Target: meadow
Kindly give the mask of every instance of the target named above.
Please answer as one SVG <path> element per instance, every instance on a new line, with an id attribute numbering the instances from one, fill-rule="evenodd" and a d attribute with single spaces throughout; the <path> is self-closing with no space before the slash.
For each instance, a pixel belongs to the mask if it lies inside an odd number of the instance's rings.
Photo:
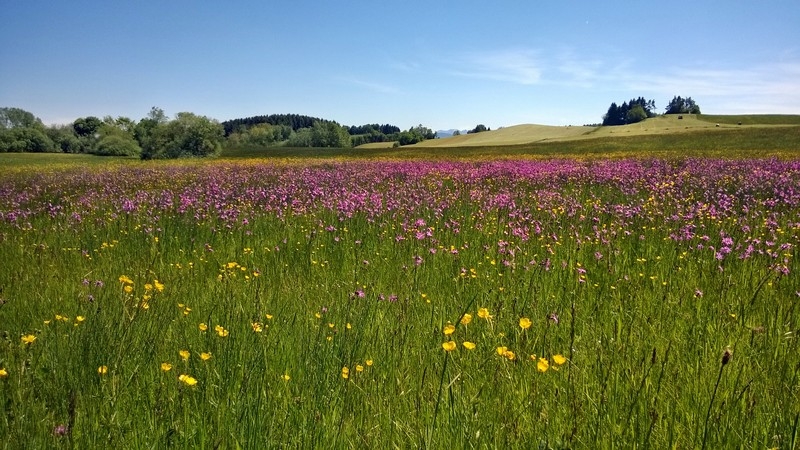
<path id="1" fill-rule="evenodd" d="M 800 415 L 800 282 L 797 250 L 800 239 L 800 159 L 763 153 L 746 158 L 681 156 L 680 151 L 645 157 L 612 152 L 612 157 L 513 157 L 402 160 L 387 149 L 388 158 L 234 158 L 206 161 L 49 164 L 35 160 L 0 171 L 0 445 L 4 448 L 391 448 L 797 448 Z"/>

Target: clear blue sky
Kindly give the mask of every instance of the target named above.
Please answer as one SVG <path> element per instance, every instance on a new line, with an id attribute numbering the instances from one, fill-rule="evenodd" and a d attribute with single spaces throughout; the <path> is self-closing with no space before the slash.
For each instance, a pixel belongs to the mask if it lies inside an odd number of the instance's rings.
<path id="1" fill-rule="evenodd" d="M 492 128 L 527 123 L 558 125 L 597 123 L 612 101 L 621 102 L 639 96 L 655 100 L 660 113 L 674 95 L 691 96 L 705 113 L 800 113 L 800 1 L 784 1 L 583 1 L 363 1 L 209 2 L 178 0 L 137 2 L 0 0 L 0 106 L 20 107 L 33 113 L 47 123 L 71 123 L 76 117 L 111 115 L 142 119 L 154 105 L 171 115 L 184 110 L 221 120 L 275 113 L 295 113 L 335 120 L 343 124 L 390 123 L 405 129 L 419 123 L 434 129 L 471 128 L 480 122 Z"/>

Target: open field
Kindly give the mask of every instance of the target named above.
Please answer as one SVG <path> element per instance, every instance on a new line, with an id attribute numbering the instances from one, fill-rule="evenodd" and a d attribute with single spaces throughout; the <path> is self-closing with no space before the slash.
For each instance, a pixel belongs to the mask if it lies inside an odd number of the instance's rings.
<path id="1" fill-rule="evenodd" d="M 624 138 L 596 139 L 607 144 L 591 157 L 581 155 L 589 141 L 574 141 L 566 152 L 581 158 L 547 158 L 558 147 L 524 147 L 519 158 L 503 160 L 489 148 L 460 160 L 398 160 L 405 153 L 385 152 L 377 160 L 360 159 L 358 149 L 301 159 L 287 148 L 281 158 L 163 162 L 102 159 L 103 163 L 49 166 L 43 158 L 0 173 L 0 405 L 1 448 L 395 447 L 558 448 L 646 447 L 659 448 L 796 448 L 800 421 L 800 263 L 800 174 L 795 135 L 764 128 L 752 135 L 745 129 L 693 136 L 702 152 L 727 152 L 723 158 L 685 156 L 682 149 L 667 150 L 663 136 L 634 138 L 643 149 L 636 158 L 623 157 L 631 148 Z M 755 149 L 722 150 L 718 137 L 735 135 Z M 748 152 L 780 158 L 731 158 Z M 453 155 L 461 150 L 419 149 Z M 0 155 L 0 161 L 20 161 L 16 155 Z"/>

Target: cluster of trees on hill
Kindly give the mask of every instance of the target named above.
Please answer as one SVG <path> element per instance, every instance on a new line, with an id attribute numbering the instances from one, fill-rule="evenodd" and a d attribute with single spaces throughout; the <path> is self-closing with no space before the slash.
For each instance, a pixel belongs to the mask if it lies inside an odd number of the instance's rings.
<path id="1" fill-rule="evenodd" d="M 607 112 L 603 117 L 602 125 L 606 126 L 621 125 L 639 122 L 656 115 L 655 110 L 655 104 L 654 100 L 645 100 L 643 96 L 618 105 L 612 102 Z"/>
<path id="2" fill-rule="evenodd" d="M 146 117 L 138 121 L 125 117 L 82 117 L 67 125 L 45 126 L 39 118 L 21 108 L 0 108 L 0 152 L 49 152 L 82 153 L 115 156 L 138 156 L 145 159 L 217 155 L 225 144 L 262 146 L 321 147 L 343 148 L 374 142 L 396 142 L 400 145 L 407 145 L 435 138 L 435 132 L 421 124 L 403 132 L 398 126 L 373 124 L 345 127 L 333 121 L 295 114 L 280 114 L 236 119 L 220 123 L 215 120 L 183 111 L 170 118 L 160 108 L 154 107 Z"/>
<path id="3" fill-rule="evenodd" d="M 657 114 L 654 100 L 646 100 L 641 97 L 617 105 L 613 101 L 603 118 L 602 125 L 607 126 L 623 125 L 639 122 L 648 118 L 655 117 Z M 667 105 L 665 114 L 700 114 L 700 108 L 691 97 L 683 98 L 679 96 L 675 96 Z"/>

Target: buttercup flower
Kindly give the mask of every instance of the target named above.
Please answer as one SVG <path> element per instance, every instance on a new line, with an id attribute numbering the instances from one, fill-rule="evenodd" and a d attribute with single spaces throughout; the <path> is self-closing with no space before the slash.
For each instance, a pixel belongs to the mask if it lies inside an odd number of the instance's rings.
<path id="1" fill-rule="evenodd" d="M 475 349 L 476 345 L 472 342 L 468 341 L 464 341 L 462 344 L 466 349 L 471 350 Z"/>
<path id="2" fill-rule="evenodd" d="M 21 342 L 24 344 L 29 345 L 33 343 L 37 338 L 35 335 L 29 334 L 21 337 Z"/>
<path id="3" fill-rule="evenodd" d="M 478 317 L 484 319 L 488 320 L 492 318 L 487 308 L 479 308 L 478 313 Z"/>
<path id="4" fill-rule="evenodd" d="M 455 330 L 455 326 L 451 325 L 453 324 L 448 323 L 443 329 L 444 336 L 445 335 L 451 335 Z"/>
<path id="5" fill-rule="evenodd" d="M 350 372 L 348 367 L 347 366 L 343 366 L 341 370 L 341 374 L 342 378 L 347 379 L 349 378 L 349 374 Z"/>
<path id="6" fill-rule="evenodd" d="M 164 362 L 160 364 L 160 369 L 165 372 L 170 371 L 172 368 L 172 364 L 171 364 L 167 362 Z"/>
<path id="7" fill-rule="evenodd" d="M 103 365 L 99 367 L 98 366 L 97 373 L 101 375 L 105 375 L 108 371 L 108 370 L 107 366 Z"/>
<path id="8" fill-rule="evenodd" d="M 216 325 L 215 328 L 215 330 L 220 337 L 225 337 L 229 335 L 229 332 L 225 328 L 220 325 Z"/>
<path id="9" fill-rule="evenodd" d="M 200 358 L 204 361 L 206 361 L 212 358 L 212 356 L 211 352 L 204 352 L 200 354 Z"/>
<path id="10" fill-rule="evenodd" d="M 190 376 L 185 374 L 181 374 L 178 378 L 181 382 L 189 386 L 193 386 L 197 384 L 197 380 L 194 378 Z"/>
<path id="11" fill-rule="evenodd" d="M 524 330 L 525 330 L 531 327 L 532 323 L 530 319 L 526 317 L 524 317 L 519 319 L 519 326 Z"/>
<path id="12" fill-rule="evenodd" d="M 462 325 L 467 325 L 471 322 L 473 317 L 471 314 L 467 313 L 465 313 L 461 319 L 460 322 Z"/>
<path id="13" fill-rule="evenodd" d="M 547 359 L 545 358 L 539 358 L 537 364 L 537 370 L 540 372 L 545 372 L 547 371 L 549 367 L 549 363 Z"/>
<path id="14" fill-rule="evenodd" d="M 558 365 L 562 365 L 566 362 L 566 358 L 562 355 L 561 354 L 557 354 L 552 357 L 554 363 Z"/>
<path id="15" fill-rule="evenodd" d="M 455 350 L 457 346 L 457 344 L 453 341 L 448 341 L 443 343 L 442 342 L 442 347 L 445 351 L 449 352 Z"/>
<path id="16" fill-rule="evenodd" d="M 199 323 L 198 325 L 198 329 L 203 332 L 207 331 L 208 327 L 206 323 Z"/>
<path id="17" fill-rule="evenodd" d="M 8 372 L 7 371 L 4 367 L 0 367 L 0 378 L 4 378 L 8 376 Z"/>
<path id="18" fill-rule="evenodd" d="M 187 350 L 180 350 L 179 353 L 180 357 L 185 361 L 189 361 L 188 360 L 190 356 L 190 352 Z"/>

